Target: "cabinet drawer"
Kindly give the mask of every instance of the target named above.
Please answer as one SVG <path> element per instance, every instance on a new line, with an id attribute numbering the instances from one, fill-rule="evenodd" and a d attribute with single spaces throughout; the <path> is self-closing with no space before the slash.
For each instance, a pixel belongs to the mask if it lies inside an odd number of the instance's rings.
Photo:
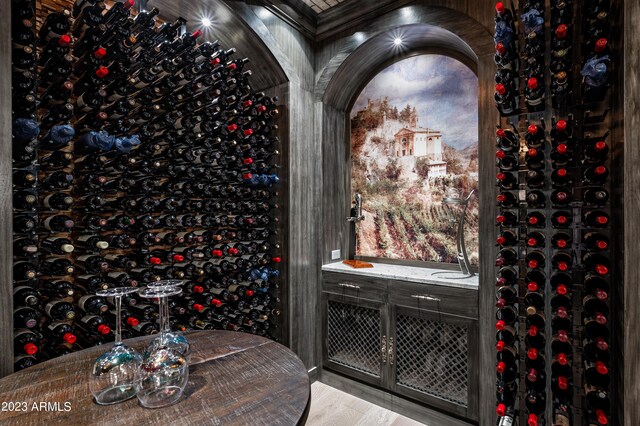
<path id="1" fill-rule="evenodd" d="M 465 317 L 474 319 L 478 318 L 478 290 L 419 283 L 413 283 L 401 281 L 390 281 L 388 285 L 389 291 L 389 303 L 402 306 L 435 312 L 441 312 Z"/>
<path id="2" fill-rule="evenodd" d="M 387 301 L 387 284 L 388 280 L 384 279 L 345 273 L 327 272 L 323 272 L 323 286 L 322 291 L 351 297 L 379 301 Z"/>

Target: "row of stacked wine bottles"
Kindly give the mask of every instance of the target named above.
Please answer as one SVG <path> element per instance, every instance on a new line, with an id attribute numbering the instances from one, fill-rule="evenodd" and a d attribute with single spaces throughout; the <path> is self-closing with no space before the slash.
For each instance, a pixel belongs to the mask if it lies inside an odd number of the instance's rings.
<path id="1" fill-rule="evenodd" d="M 184 32 L 185 21 L 158 24 L 158 10 L 133 12 L 133 0 L 114 3 L 109 9 L 102 0 L 79 0 L 62 10 L 47 15 L 37 28 L 33 0 L 12 0 L 13 76 L 14 297 L 15 369 L 22 369 L 40 361 L 111 340 L 116 321 L 113 301 L 94 295 L 98 289 L 121 286 L 139 286 L 162 279 L 182 279 L 183 293 L 170 302 L 173 329 L 220 329 L 242 331 L 278 339 L 280 254 L 278 208 L 278 138 L 275 134 L 276 99 L 250 89 L 248 59 L 233 59 L 235 49 L 222 49 L 219 42 L 200 41 L 202 32 Z M 141 336 L 158 332 L 157 307 L 134 295 L 124 300 L 123 337 Z"/>
<path id="2" fill-rule="evenodd" d="M 543 0 L 520 0 L 517 8 L 497 2 L 495 22 L 496 105 L 502 117 L 496 133 L 498 226 L 496 339 L 497 369 L 496 409 L 499 425 L 605 425 L 611 420 L 609 390 L 610 375 L 609 330 L 610 264 L 609 153 L 607 107 L 610 83 L 609 0 L 551 0 L 546 8 Z"/>

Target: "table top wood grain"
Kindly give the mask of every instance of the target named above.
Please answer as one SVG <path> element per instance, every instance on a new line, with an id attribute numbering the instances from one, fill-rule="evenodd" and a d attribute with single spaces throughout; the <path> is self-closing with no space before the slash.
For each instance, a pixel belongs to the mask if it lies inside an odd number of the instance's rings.
<path id="1" fill-rule="evenodd" d="M 100 406 L 95 404 L 89 389 L 88 378 L 90 368 L 97 356 L 107 350 L 109 346 L 99 346 L 47 361 L 3 378 L 0 382 L 0 424 L 31 425 L 55 424 L 76 425 L 253 425 L 297 425 L 305 422 L 310 400 L 310 384 L 306 369 L 298 357 L 283 345 L 255 335 L 224 331 L 200 331 L 187 334 L 192 348 L 188 384 L 181 400 L 172 406 L 156 409 L 147 409 L 140 406 L 137 397 L 113 406 Z M 130 346 L 140 351 L 153 337 L 142 337 L 124 341 Z M 40 410 L 42 402 L 49 403 L 49 408 Z M 70 404 L 69 410 L 65 412 L 65 402 Z"/>

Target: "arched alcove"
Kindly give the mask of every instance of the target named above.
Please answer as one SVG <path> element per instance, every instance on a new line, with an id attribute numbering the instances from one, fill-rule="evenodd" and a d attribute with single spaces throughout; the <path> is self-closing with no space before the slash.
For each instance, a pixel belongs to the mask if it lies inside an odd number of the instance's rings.
<path id="1" fill-rule="evenodd" d="M 323 174 L 322 215 L 324 222 L 323 262 L 330 263 L 330 252 L 339 248 L 345 257 L 349 246 L 349 229 L 345 217 L 349 216 L 350 202 L 350 122 L 349 112 L 358 94 L 372 77 L 391 64 L 412 56 L 428 53 L 437 53 L 455 58 L 469 66 L 478 76 L 478 96 L 479 186 L 483 192 L 479 202 L 479 265 L 480 287 L 477 296 L 479 343 L 476 351 L 479 355 L 478 384 L 478 418 L 481 424 L 491 424 L 494 420 L 491 400 L 493 363 L 492 301 L 494 289 L 491 283 L 494 275 L 493 266 L 496 250 L 491 242 L 494 229 L 491 218 L 495 216 L 494 153 L 494 131 L 498 118 L 493 99 L 493 92 L 495 67 L 493 61 L 493 40 L 486 27 L 463 13 L 451 9 L 417 4 L 397 9 L 337 36 L 322 47 L 316 59 L 319 64 L 316 75 L 315 99 L 321 105 L 316 120 L 317 132 L 321 134 L 323 157 Z M 399 34 L 402 39 L 402 49 L 393 50 L 393 41 Z"/>

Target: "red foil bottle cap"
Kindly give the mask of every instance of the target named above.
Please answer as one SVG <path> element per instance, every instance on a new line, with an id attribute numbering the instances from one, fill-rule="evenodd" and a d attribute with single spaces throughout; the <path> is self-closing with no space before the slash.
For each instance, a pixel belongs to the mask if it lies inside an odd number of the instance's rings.
<path id="1" fill-rule="evenodd" d="M 597 338 L 596 341 L 596 345 L 600 350 L 604 351 L 608 350 L 609 347 L 607 342 L 602 338 Z"/>
<path id="2" fill-rule="evenodd" d="M 196 303 L 197 304 L 193 304 L 193 310 L 200 312 L 202 312 L 204 310 L 204 306 Z"/>
<path id="3" fill-rule="evenodd" d="M 556 243 L 559 248 L 563 248 L 567 247 L 568 244 L 566 240 L 562 239 L 559 240 L 558 239 Z"/>
<path id="4" fill-rule="evenodd" d="M 507 280 L 506 279 L 501 277 L 497 279 L 496 284 L 498 286 L 503 286 L 507 284 Z"/>
<path id="5" fill-rule="evenodd" d="M 538 126 L 534 124 L 532 124 L 528 126 L 527 131 L 529 134 L 534 135 L 538 132 Z"/>
<path id="6" fill-rule="evenodd" d="M 498 202 L 502 202 L 506 201 L 506 196 L 503 194 L 499 194 L 496 198 Z"/>
<path id="7" fill-rule="evenodd" d="M 527 241 L 527 245 L 531 247 L 534 247 L 538 245 L 538 242 L 536 238 L 529 238 Z"/>
<path id="8" fill-rule="evenodd" d="M 496 414 L 500 417 L 504 416 L 506 413 L 506 406 L 503 404 L 501 403 L 497 405 L 496 410 Z"/>
<path id="9" fill-rule="evenodd" d="M 192 32 L 192 36 L 193 38 L 197 38 L 199 37 L 203 34 L 202 30 L 196 30 L 193 34 Z"/>
<path id="10" fill-rule="evenodd" d="M 558 353 L 557 359 L 558 363 L 562 365 L 566 365 L 568 364 L 568 360 L 566 355 L 562 353 L 560 353 L 559 355 Z"/>
<path id="11" fill-rule="evenodd" d="M 557 333 L 557 338 L 562 342 L 567 342 L 569 339 L 568 333 L 564 330 L 559 330 Z"/>
<path id="12" fill-rule="evenodd" d="M 505 347 L 505 342 L 501 340 L 496 343 L 496 350 L 499 352 L 503 351 Z"/>
<path id="13" fill-rule="evenodd" d="M 608 218 L 605 216 L 599 216 L 596 218 L 596 222 L 599 224 L 603 225 L 608 223 Z"/>
<path id="14" fill-rule="evenodd" d="M 58 39 L 58 43 L 60 46 L 64 46 L 70 44 L 71 40 L 71 37 L 68 35 L 64 34 Z"/>
<path id="15" fill-rule="evenodd" d="M 527 352 L 527 356 L 529 359 L 534 360 L 538 358 L 538 353 L 537 349 L 533 348 L 530 348 Z"/>
<path id="16" fill-rule="evenodd" d="M 94 51 L 93 55 L 98 59 L 100 59 L 107 55 L 107 51 L 105 48 L 101 47 L 100 47 Z"/>
<path id="17" fill-rule="evenodd" d="M 502 159 L 506 157 L 506 155 L 503 150 L 500 150 L 496 151 L 496 157 L 500 159 Z"/>
<path id="18" fill-rule="evenodd" d="M 247 129 L 243 131 L 243 133 L 245 136 L 249 136 L 253 134 L 253 130 L 251 129 Z"/>
<path id="19" fill-rule="evenodd" d="M 252 179 L 252 177 L 253 177 L 251 173 L 247 173 L 243 174 L 243 179 L 248 180 Z"/>
<path id="20" fill-rule="evenodd" d="M 495 47 L 497 53 L 503 56 L 506 51 L 507 50 L 503 43 L 497 43 Z"/>
<path id="21" fill-rule="evenodd" d="M 532 292 L 533 292 L 537 291 L 539 287 L 537 283 L 533 281 L 532 281 L 527 284 L 527 286 L 528 290 Z"/>
<path id="22" fill-rule="evenodd" d="M 219 300 L 214 298 L 213 300 L 212 298 L 211 304 L 217 307 L 219 307 L 223 304 L 222 301 Z"/>
<path id="23" fill-rule="evenodd" d="M 567 287 L 563 284 L 559 284 L 556 289 L 556 292 L 561 295 L 566 295 L 568 292 Z"/>
<path id="24" fill-rule="evenodd" d="M 279 257 L 273 257 L 272 260 L 273 263 L 281 263 L 281 258 Z"/>
<path id="25" fill-rule="evenodd" d="M 242 107 L 246 107 L 245 108 L 253 105 L 253 102 L 251 100 L 248 100 L 244 101 L 242 105 L 244 106 Z"/>
<path id="26" fill-rule="evenodd" d="M 105 335 L 109 334 L 111 330 L 108 326 L 104 324 L 100 324 L 97 328 L 97 331 L 102 334 Z"/>
<path id="27" fill-rule="evenodd" d="M 563 192 L 558 192 L 556 195 L 556 199 L 559 201 L 564 201 L 566 200 L 568 196 L 567 193 Z"/>
<path id="28" fill-rule="evenodd" d="M 126 322 L 127 322 L 128 325 L 134 327 L 139 324 L 139 320 L 133 317 L 128 317 Z"/>
<path id="29" fill-rule="evenodd" d="M 608 243 L 607 242 L 602 240 L 598 240 L 596 243 L 596 245 L 600 250 L 604 250 L 608 247 Z"/>
<path id="30" fill-rule="evenodd" d="M 506 364 L 503 362 L 498 362 L 497 366 L 496 367 L 496 371 L 499 373 L 504 373 L 506 369 Z"/>
<path id="31" fill-rule="evenodd" d="M 564 120 L 559 120 L 556 124 L 556 129 L 559 131 L 565 131 L 567 127 L 567 122 Z"/>
<path id="32" fill-rule="evenodd" d="M 535 225 L 538 224 L 539 221 L 537 217 L 533 216 L 528 219 L 528 223 L 531 225 Z"/>
<path id="33" fill-rule="evenodd" d="M 243 161 L 243 162 L 245 165 L 249 165 L 253 163 L 255 161 L 251 158 L 245 158 Z"/>
<path id="34" fill-rule="evenodd" d="M 76 342 L 77 338 L 73 333 L 66 332 L 62 337 L 63 340 L 67 343 L 72 344 Z"/>
<path id="35" fill-rule="evenodd" d="M 597 40 L 595 46 L 595 52 L 599 53 L 605 50 L 607 46 L 608 42 L 606 38 L 601 38 Z"/>
<path id="36" fill-rule="evenodd" d="M 599 289 L 595 291 L 595 296 L 600 300 L 606 300 L 608 297 L 608 295 L 606 291 Z"/>
<path id="37" fill-rule="evenodd" d="M 219 57 L 215 58 L 211 60 L 210 59 L 210 64 L 214 66 L 220 64 L 221 61 Z"/>
<path id="38" fill-rule="evenodd" d="M 597 372 L 601 375 L 606 375 L 610 372 L 609 371 L 606 365 L 601 361 L 596 361 L 595 366 Z"/>
<path id="39" fill-rule="evenodd" d="M 173 255 L 173 261 L 177 262 L 181 262 L 185 260 L 184 256 L 175 254 L 177 255 Z"/>
<path id="40" fill-rule="evenodd" d="M 204 288 L 204 287 L 196 285 L 196 286 L 193 287 L 192 291 L 195 293 L 203 293 L 205 289 Z"/>
<path id="41" fill-rule="evenodd" d="M 38 347 L 33 343 L 29 342 L 24 345 L 24 352 L 28 355 L 32 355 L 38 352 Z"/>
<path id="42" fill-rule="evenodd" d="M 558 378 L 558 387 L 563 390 L 569 389 L 568 388 L 568 380 L 566 377 L 562 376 L 561 376 L 559 377 Z"/>
<path id="43" fill-rule="evenodd" d="M 532 148 L 527 151 L 527 155 L 533 157 L 537 156 L 537 149 L 533 148 Z"/>
<path id="44" fill-rule="evenodd" d="M 505 11 L 505 7 L 503 3 L 501 2 L 497 2 L 495 6 L 495 9 L 497 13 L 504 13 Z"/>
<path id="45" fill-rule="evenodd" d="M 228 67 L 230 70 L 234 70 L 237 69 L 237 65 L 236 63 L 232 63 L 228 65 Z"/>
<path id="46" fill-rule="evenodd" d="M 567 217 L 562 215 L 561 215 L 557 217 L 557 222 L 561 224 L 563 224 L 567 222 Z"/>
<path id="47" fill-rule="evenodd" d="M 538 335 L 538 328 L 535 326 L 533 325 L 529 327 L 528 331 L 528 335 L 532 337 Z"/>
<path id="48" fill-rule="evenodd" d="M 503 95 L 506 93 L 506 87 L 504 86 L 505 85 L 500 83 L 496 85 L 495 89 L 498 94 Z"/>
<path id="49" fill-rule="evenodd" d="M 597 313 L 595 316 L 595 319 L 598 323 L 603 325 L 607 323 L 607 319 L 606 316 L 601 313 Z"/>
<path id="50" fill-rule="evenodd" d="M 505 299 L 501 298 L 496 301 L 496 307 L 501 309 L 505 307 L 506 306 L 506 302 Z"/>
<path id="51" fill-rule="evenodd" d="M 564 154 L 568 151 L 567 146 L 566 144 L 558 144 L 556 149 L 558 153 L 563 154 Z M 565 174 L 566 176 L 566 172 L 565 170 Z M 565 169 L 560 169 L 563 170 Z"/>
<path id="52" fill-rule="evenodd" d="M 567 170 L 563 168 L 559 169 L 558 168 L 557 175 L 563 177 L 567 175 Z M 560 146 L 557 147 L 560 148 Z"/>
<path id="53" fill-rule="evenodd" d="M 609 271 L 607 266 L 599 264 L 595 266 L 595 270 L 597 274 L 602 275 L 607 275 Z"/>
<path id="54" fill-rule="evenodd" d="M 557 316 L 561 318 L 567 318 L 568 316 L 568 315 L 567 311 L 565 307 L 562 306 L 558 308 L 557 312 Z"/>
<path id="55" fill-rule="evenodd" d="M 539 265 L 537 261 L 535 260 L 530 260 L 528 263 L 528 267 L 532 269 L 536 269 Z"/>
<path id="56" fill-rule="evenodd" d="M 504 223 L 506 219 L 505 216 L 501 215 L 499 215 L 496 217 L 496 221 L 499 223 Z"/>
<path id="57" fill-rule="evenodd" d="M 496 243 L 500 245 L 504 244 L 506 242 L 506 238 L 502 236 L 500 236 L 496 239 Z"/>
<path id="58" fill-rule="evenodd" d="M 102 79 L 102 78 L 106 77 L 109 73 L 109 69 L 105 67 L 100 67 L 96 70 L 95 74 L 97 77 Z"/>
<path id="59" fill-rule="evenodd" d="M 504 129 L 500 128 L 496 130 L 496 136 L 501 137 L 499 138 L 504 138 L 506 135 L 506 133 Z"/>
<path id="60" fill-rule="evenodd" d="M 605 174 L 607 171 L 606 167 L 602 166 L 599 166 L 595 168 L 594 172 L 599 175 Z"/>
<path id="61" fill-rule="evenodd" d="M 566 37 L 568 28 L 567 29 L 567 25 L 564 24 L 560 24 L 556 29 L 555 34 L 556 34 L 556 38 L 563 39 Z"/>
<path id="62" fill-rule="evenodd" d="M 496 179 L 501 181 L 506 179 L 506 174 L 502 173 L 498 173 L 496 176 Z"/>
<path id="63" fill-rule="evenodd" d="M 252 290 L 246 290 L 245 293 L 246 296 L 250 297 L 254 295 L 254 291 Z"/>
<path id="64" fill-rule="evenodd" d="M 160 265 L 162 262 L 160 258 L 156 257 L 152 257 L 149 259 L 149 263 L 155 265 Z"/>
<path id="65" fill-rule="evenodd" d="M 239 252 L 239 250 L 235 248 L 230 248 L 229 250 L 229 254 L 233 255 L 237 255 Z"/>
<path id="66" fill-rule="evenodd" d="M 212 256 L 217 257 L 221 257 L 223 256 L 223 252 L 221 250 L 217 250 L 217 249 L 212 251 Z"/>
<path id="67" fill-rule="evenodd" d="M 264 105 L 260 105 L 257 109 L 258 112 L 262 113 L 266 111 L 267 109 Z"/>
<path id="68" fill-rule="evenodd" d="M 536 382 L 538 378 L 538 371 L 532 368 L 527 372 L 527 376 L 528 380 L 532 382 Z"/>
<path id="69" fill-rule="evenodd" d="M 125 9 L 129 9 L 134 6 L 135 2 L 135 0 L 127 0 L 124 5 Z"/>
<path id="70" fill-rule="evenodd" d="M 496 323 L 495 328 L 499 331 L 500 331 L 504 330 L 505 326 L 505 322 L 502 320 L 498 320 Z"/>
<path id="71" fill-rule="evenodd" d="M 230 132 L 232 132 L 236 130 L 237 130 L 238 126 L 235 124 L 231 124 L 227 126 L 227 130 Z"/>
<path id="72" fill-rule="evenodd" d="M 527 421 L 527 426 L 538 426 L 538 419 L 537 415 L 533 414 L 529 414 Z"/>
<path id="73" fill-rule="evenodd" d="M 537 78 L 533 77 L 528 79 L 527 84 L 528 88 L 533 90 L 534 89 L 538 88 L 538 82 Z"/>
<path id="74" fill-rule="evenodd" d="M 607 145 L 604 141 L 598 141 L 600 142 L 596 142 L 596 143 L 594 146 L 595 149 L 599 151 L 606 149 Z"/>
<path id="75" fill-rule="evenodd" d="M 558 262 L 558 266 L 557 266 L 559 270 L 564 271 L 568 270 L 569 268 L 567 263 L 565 262 Z"/>
<path id="76" fill-rule="evenodd" d="M 606 414 L 603 410 L 597 409 L 596 412 L 597 419 L 598 423 L 602 425 L 606 425 L 608 424 L 608 420 Z"/>

